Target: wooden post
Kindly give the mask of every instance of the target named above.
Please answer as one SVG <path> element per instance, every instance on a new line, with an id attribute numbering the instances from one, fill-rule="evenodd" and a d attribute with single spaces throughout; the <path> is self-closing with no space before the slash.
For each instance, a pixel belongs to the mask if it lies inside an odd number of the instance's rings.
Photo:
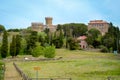
<path id="1" fill-rule="evenodd" d="M 36 66 L 38 67 L 34 67 L 34 69 L 36 72 L 36 80 L 38 80 L 38 70 L 40 70 L 40 67 Z"/>

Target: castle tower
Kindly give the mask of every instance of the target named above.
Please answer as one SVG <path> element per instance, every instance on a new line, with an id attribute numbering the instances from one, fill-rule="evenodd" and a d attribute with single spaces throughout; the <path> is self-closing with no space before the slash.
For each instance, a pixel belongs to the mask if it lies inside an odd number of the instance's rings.
<path id="1" fill-rule="evenodd" d="M 52 25 L 52 19 L 54 18 L 50 17 L 45 17 L 46 23 L 46 25 Z"/>

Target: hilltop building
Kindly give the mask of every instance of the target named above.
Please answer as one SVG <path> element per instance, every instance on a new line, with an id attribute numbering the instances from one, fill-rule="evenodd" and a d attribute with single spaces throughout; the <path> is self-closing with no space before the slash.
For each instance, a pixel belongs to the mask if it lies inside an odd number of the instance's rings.
<path id="1" fill-rule="evenodd" d="M 31 29 L 34 31 L 40 32 L 43 31 L 44 26 L 43 23 L 37 22 L 32 22 L 31 25 Z"/>
<path id="2" fill-rule="evenodd" d="M 56 25 L 53 25 L 52 22 L 53 18 L 51 17 L 45 17 L 46 24 L 44 25 L 43 23 L 39 22 L 32 22 L 31 25 L 31 29 L 34 31 L 40 32 L 46 29 L 47 27 L 50 31 L 51 32 L 57 31 L 56 30 Z"/>
<path id="3" fill-rule="evenodd" d="M 88 24 L 88 30 L 92 29 L 90 28 L 95 28 L 99 30 L 103 36 L 107 31 L 108 33 L 109 23 L 108 22 L 101 20 L 91 20 Z"/>

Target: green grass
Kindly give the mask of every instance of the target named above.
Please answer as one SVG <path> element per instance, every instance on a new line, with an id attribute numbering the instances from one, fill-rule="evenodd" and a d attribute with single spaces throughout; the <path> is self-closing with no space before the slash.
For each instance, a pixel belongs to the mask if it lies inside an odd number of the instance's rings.
<path id="1" fill-rule="evenodd" d="M 115 80 L 119 80 L 120 78 L 120 56 L 108 53 L 93 52 L 79 51 L 71 51 L 63 49 L 60 49 L 56 51 L 57 55 L 56 57 L 63 57 L 63 59 L 62 60 L 54 61 L 48 61 L 40 62 L 42 61 L 36 62 L 17 62 L 18 66 L 30 77 L 35 78 L 36 74 L 36 71 L 34 71 L 34 67 L 37 66 L 38 66 L 42 69 L 39 70 L 39 78 L 68 78 L 66 77 L 71 78 L 74 80 L 106 80 L 107 77 L 110 76 L 115 78 Z"/>

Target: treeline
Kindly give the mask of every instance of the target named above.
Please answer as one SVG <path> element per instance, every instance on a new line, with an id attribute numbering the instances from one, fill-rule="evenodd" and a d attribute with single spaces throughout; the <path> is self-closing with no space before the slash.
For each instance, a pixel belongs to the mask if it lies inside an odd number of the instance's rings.
<path id="1" fill-rule="evenodd" d="M 111 22 L 107 33 L 104 35 L 101 34 L 99 30 L 95 29 L 95 28 L 88 30 L 87 25 L 80 23 L 71 23 L 69 24 L 57 25 L 57 28 L 55 32 L 51 32 L 47 27 L 43 32 L 37 32 L 29 30 L 31 29 L 21 30 L 23 31 L 23 35 L 21 31 L 20 33 L 22 34 L 17 35 L 13 35 L 11 41 L 8 42 L 8 36 L 7 32 L 3 26 L 0 27 L 3 27 L 0 31 L 3 32 L 2 44 L 1 45 L 0 52 L 1 57 L 5 58 L 6 57 L 9 55 L 10 55 L 13 57 L 17 56 L 19 54 L 32 55 L 36 57 L 42 55 L 46 57 L 51 58 L 55 56 L 55 48 L 64 48 L 72 50 L 81 49 L 80 44 L 79 46 L 79 41 L 76 39 L 80 36 L 87 36 L 86 42 L 88 43 L 88 47 L 95 48 L 100 48 L 102 52 L 112 52 L 115 50 L 119 52 L 120 50 L 120 43 L 119 45 L 120 39 L 119 41 L 120 35 L 120 31 L 118 27 L 115 27 Z"/>
<path id="2" fill-rule="evenodd" d="M 23 36 L 16 34 L 18 35 L 13 35 L 11 40 L 9 42 L 8 40 L 8 36 L 7 31 L 4 31 L 3 34 L 2 39 L 3 37 L 2 42 L 0 53 L 0 55 L 2 58 L 6 58 L 8 56 L 12 56 L 12 58 L 16 57 L 17 55 L 22 53 L 24 55 L 31 55 L 35 57 L 39 57 L 41 55 L 45 56 L 43 57 L 51 58 L 55 57 L 55 47 L 52 45 L 41 46 L 41 43 L 39 41 L 39 37 L 37 32 L 33 31 L 29 32 L 31 34 L 26 36 L 27 37 L 21 37 Z"/>

